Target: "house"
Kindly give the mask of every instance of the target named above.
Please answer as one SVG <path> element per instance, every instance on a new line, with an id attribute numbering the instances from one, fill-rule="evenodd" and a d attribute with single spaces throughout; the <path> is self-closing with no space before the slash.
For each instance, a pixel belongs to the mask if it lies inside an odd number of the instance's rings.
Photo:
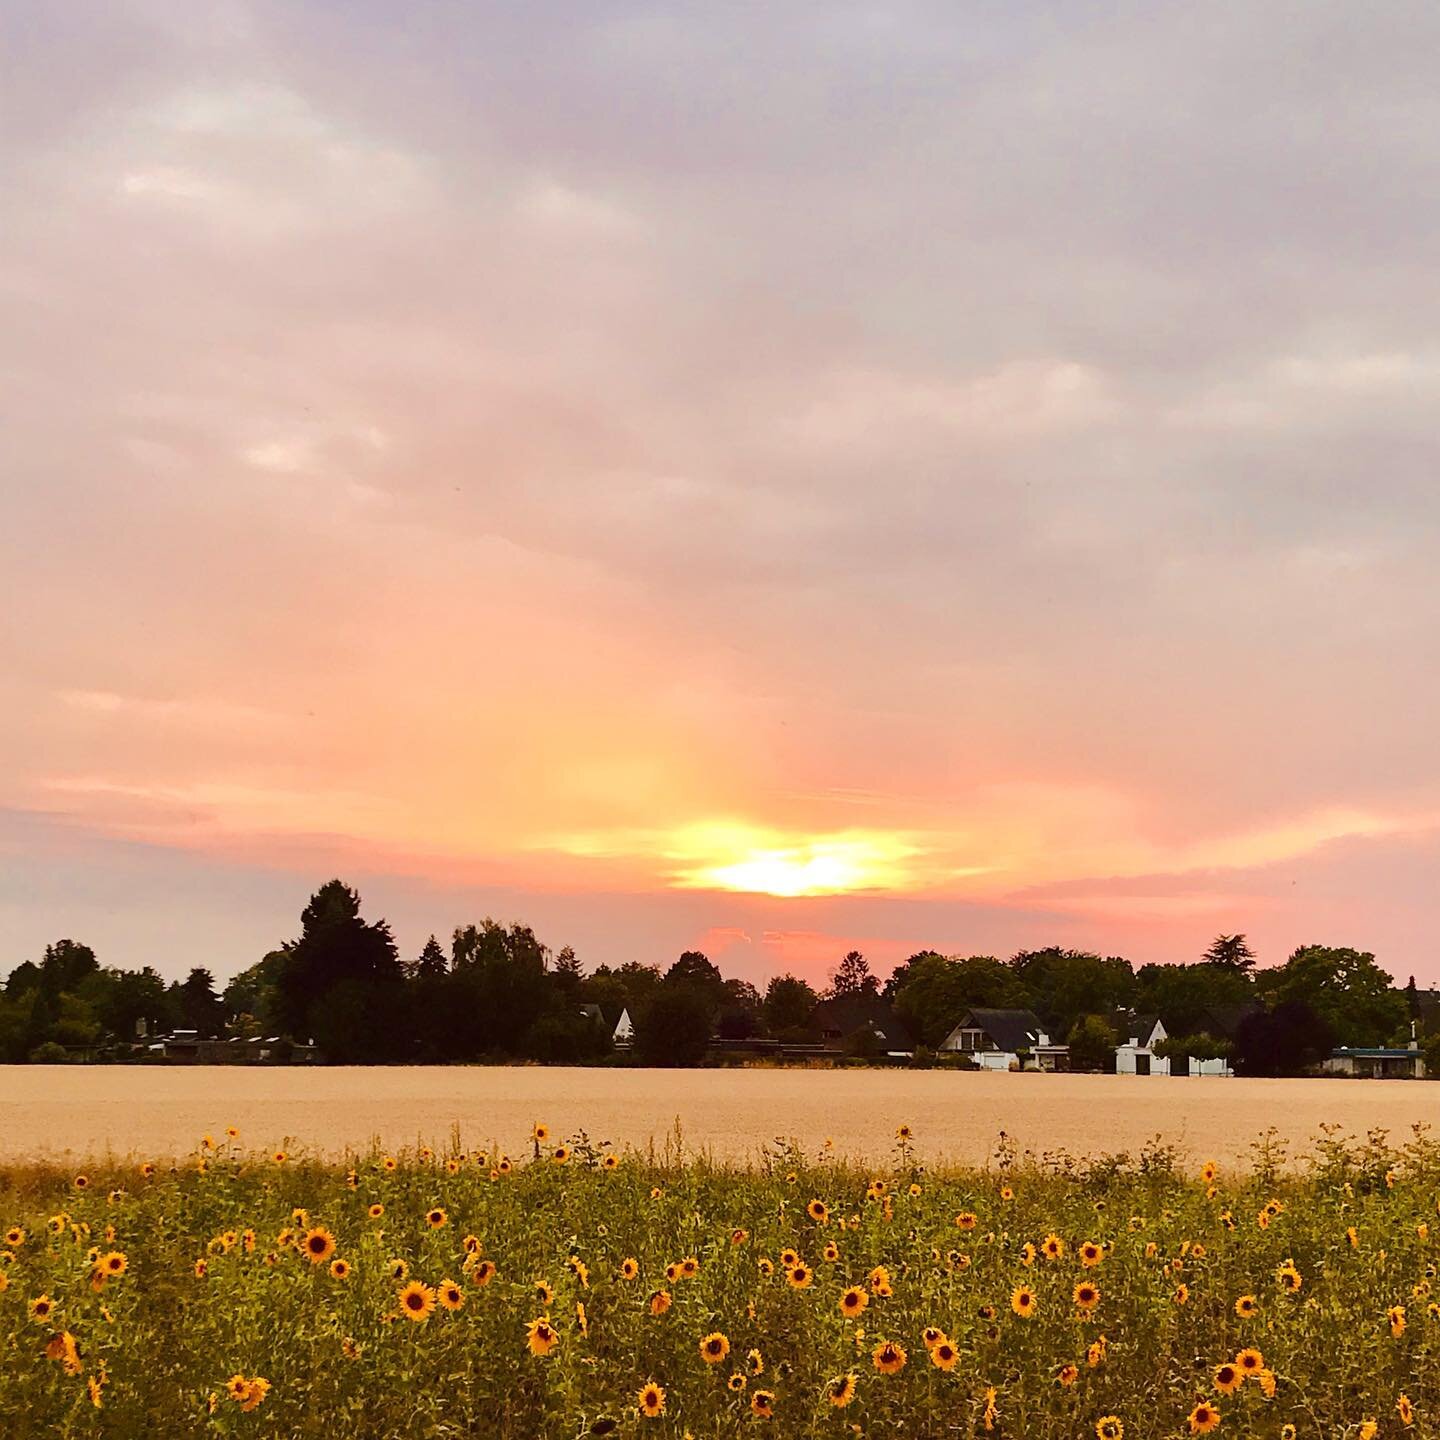
<path id="1" fill-rule="evenodd" d="M 627 1008 L 623 1007 L 613 1029 L 612 1036 L 613 1043 L 619 1047 L 629 1046 L 633 1042 L 634 1034 L 634 1028 Z"/>
<path id="2" fill-rule="evenodd" d="M 1120 1032 L 1128 1037 L 1125 1043 L 1117 1047 L 1115 1053 L 1115 1073 L 1143 1076 L 1170 1074 L 1170 1059 L 1155 1054 L 1155 1046 L 1168 1037 L 1165 1028 L 1158 1014 L 1131 1016 L 1120 1028 Z"/>
<path id="3" fill-rule="evenodd" d="M 941 1052 L 963 1054 L 972 1058 L 981 1068 L 1003 1070 L 1025 1067 L 1028 1060 L 1030 1068 L 1051 1070 L 1068 1068 L 1069 1046 L 1053 1044 L 1033 1011 L 1021 1009 L 973 1008 L 964 1015 L 939 1047 Z"/>
<path id="4" fill-rule="evenodd" d="M 888 1002 L 874 994 L 857 993 L 839 996 L 819 1002 L 812 1013 L 811 1023 L 825 1049 L 859 1055 L 872 1055 L 893 1058 L 909 1058 L 914 1052 L 914 1042 L 904 1024 L 897 1018 Z"/>
<path id="5" fill-rule="evenodd" d="M 1426 1072 L 1425 1063 L 1417 1045 L 1409 1047 L 1338 1048 L 1320 1065 L 1324 1074 L 1369 1078 L 1424 1079 Z"/>
<path id="6" fill-rule="evenodd" d="M 1244 1021 L 1263 1008 L 1257 1002 L 1249 1001 L 1235 1004 L 1207 1006 L 1202 1011 L 1184 1034 L 1204 1037 L 1232 1048 Z M 1180 1076 L 1209 1076 L 1232 1077 L 1235 1073 L 1227 1056 L 1203 1059 L 1187 1055 L 1172 1056 L 1170 1074 Z"/>

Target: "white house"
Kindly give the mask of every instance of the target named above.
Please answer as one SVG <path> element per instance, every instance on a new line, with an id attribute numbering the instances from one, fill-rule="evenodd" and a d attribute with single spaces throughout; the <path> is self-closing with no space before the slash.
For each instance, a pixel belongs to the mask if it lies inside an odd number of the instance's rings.
<path id="1" fill-rule="evenodd" d="M 613 1043 L 617 1046 L 627 1046 L 632 1043 L 634 1034 L 633 1024 L 627 1008 L 623 1007 L 612 1034 Z"/>
<path id="2" fill-rule="evenodd" d="M 1115 1049 L 1115 1069 L 1117 1074 L 1150 1075 L 1170 1075 L 1170 1058 L 1156 1055 L 1154 1047 L 1168 1036 L 1158 1015 L 1142 1015 L 1133 1018 L 1128 1028 L 1126 1042 Z"/>
<path id="3" fill-rule="evenodd" d="M 974 1008 L 966 1013 L 941 1044 L 940 1051 L 967 1055 L 982 1069 L 1004 1070 L 1020 1068 L 1027 1060 L 1031 1068 L 1051 1070 L 1068 1068 L 1069 1046 L 1053 1044 L 1032 1011 L 1018 1009 Z"/>

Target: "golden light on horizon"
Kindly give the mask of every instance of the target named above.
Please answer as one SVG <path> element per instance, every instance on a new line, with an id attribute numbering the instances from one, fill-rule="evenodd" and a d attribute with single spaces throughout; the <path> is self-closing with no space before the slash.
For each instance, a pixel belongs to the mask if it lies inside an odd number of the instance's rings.
<path id="1" fill-rule="evenodd" d="M 855 830 L 805 838 L 790 837 L 743 825 L 699 825 L 679 832 L 671 856 L 691 862 L 673 874 L 672 882 L 681 888 L 709 889 L 787 897 L 829 895 L 865 891 L 900 890 L 911 888 L 916 880 L 908 863 L 920 853 L 917 847 L 899 835 Z"/>

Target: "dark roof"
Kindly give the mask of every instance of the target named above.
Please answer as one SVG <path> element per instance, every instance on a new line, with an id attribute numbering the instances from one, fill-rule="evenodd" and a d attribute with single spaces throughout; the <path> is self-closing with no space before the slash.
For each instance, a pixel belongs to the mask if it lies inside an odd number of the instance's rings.
<path id="1" fill-rule="evenodd" d="M 1234 1004 L 1208 1006 L 1201 1013 L 1200 1022 L 1196 1028 L 1196 1033 L 1206 1033 L 1217 1039 L 1234 1039 L 1243 1021 L 1263 1008 L 1258 1002 L 1248 1001 Z"/>
<path id="2" fill-rule="evenodd" d="M 823 1034 L 847 1039 L 862 1029 L 868 1029 L 879 1035 L 890 1050 L 912 1050 L 914 1042 L 905 1025 L 898 1019 L 889 1003 L 877 995 L 859 993 L 845 995 L 820 1001 L 812 1013 L 811 1026 Z"/>
<path id="3" fill-rule="evenodd" d="M 1138 1038 L 1142 1044 L 1148 1041 L 1156 1026 L 1160 1021 L 1160 1016 L 1156 1013 L 1147 1013 L 1132 1016 L 1125 1025 L 1120 1026 L 1116 1029 L 1125 1031 L 1123 1038 L 1127 1040 L 1133 1036 Z"/>
<path id="4" fill-rule="evenodd" d="M 1043 1027 L 1038 1017 L 1029 1009 L 971 1008 L 959 1023 L 958 1028 L 980 1029 L 1001 1051 L 1016 1052 L 1036 1044 Z"/>

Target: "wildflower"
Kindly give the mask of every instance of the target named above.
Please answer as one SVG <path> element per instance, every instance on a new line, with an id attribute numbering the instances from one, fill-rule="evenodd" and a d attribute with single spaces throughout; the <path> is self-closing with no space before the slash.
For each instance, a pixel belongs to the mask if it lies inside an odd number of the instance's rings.
<path id="1" fill-rule="evenodd" d="M 728 1356 L 730 1349 L 729 1339 L 722 1333 L 717 1331 L 704 1337 L 699 1343 L 699 1349 L 702 1359 L 708 1364 L 718 1364 Z"/>
<path id="2" fill-rule="evenodd" d="M 828 1263 L 834 1263 L 838 1261 L 840 1256 L 839 1246 L 834 1240 L 827 1242 L 822 1253 L 824 1260 Z"/>
<path id="3" fill-rule="evenodd" d="M 1046 1236 L 1041 1245 L 1041 1249 L 1046 1258 L 1053 1260 L 1062 1258 L 1065 1250 L 1064 1242 L 1058 1235 L 1051 1233 Z"/>
<path id="4" fill-rule="evenodd" d="M 952 1342 L 947 1339 L 943 1339 L 929 1351 L 931 1361 L 934 1366 L 944 1372 L 952 1371 L 958 1362 L 958 1351 Z"/>
<path id="5" fill-rule="evenodd" d="M 804 1264 L 799 1264 L 790 1269 L 787 1276 L 788 1283 L 794 1288 L 799 1289 L 809 1288 L 813 1280 L 813 1273 Z"/>
<path id="6" fill-rule="evenodd" d="M 764 1372 L 765 1365 L 762 1353 L 758 1348 L 752 1348 L 747 1352 L 746 1361 L 751 1376 L 757 1376 Z"/>
<path id="7" fill-rule="evenodd" d="M 1213 1373 L 1214 1382 L 1217 1390 L 1222 1394 L 1227 1395 L 1231 1394 L 1238 1390 L 1243 1382 L 1244 1376 L 1236 1365 L 1227 1362 L 1216 1367 Z"/>
<path id="8" fill-rule="evenodd" d="M 772 1418 L 775 1397 L 772 1392 L 765 1390 L 756 1390 L 751 1397 L 750 1408 L 755 1415 L 762 1418 Z"/>
<path id="9" fill-rule="evenodd" d="M 831 1380 L 826 1389 L 826 1394 L 830 1404 L 836 1408 L 843 1408 L 851 1404 L 855 1396 L 857 1385 L 857 1376 L 851 1372 Z"/>
<path id="10" fill-rule="evenodd" d="M 87 1392 L 89 1400 L 93 1407 L 97 1409 L 103 1408 L 103 1398 L 102 1381 L 92 1374 L 87 1379 Z"/>
<path id="11" fill-rule="evenodd" d="M 436 1207 L 426 1213 L 426 1225 L 433 1229 L 443 1228 L 448 1222 L 448 1216 L 444 1209 Z"/>
<path id="12" fill-rule="evenodd" d="M 997 1392 L 994 1386 L 985 1388 L 984 1397 L 984 1407 L 982 1417 L 982 1424 L 985 1431 L 990 1432 L 994 1430 L 998 1419 Z"/>
<path id="13" fill-rule="evenodd" d="M 417 1323 L 426 1321 L 433 1310 L 436 1302 L 436 1295 L 434 1290 L 418 1281 L 412 1281 L 399 1292 L 398 1299 L 401 1312 L 408 1318 Z"/>
<path id="14" fill-rule="evenodd" d="M 316 1227 L 307 1231 L 301 1242 L 301 1250 L 312 1264 L 317 1265 L 329 1259 L 336 1249 L 336 1243 L 333 1235 L 325 1227 Z"/>
<path id="15" fill-rule="evenodd" d="M 1251 1376 L 1259 1374 L 1265 1367 L 1262 1352 L 1254 1348 L 1246 1348 L 1238 1352 L 1235 1357 L 1235 1367 L 1245 1376 Z"/>
<path id="16" fill-rule="evenodd" d="M 1394 1338 L 1401 1338 L 1404 1334 L 1406 1327 L 1406 1312 L 1404 1306 L 1397 1305 L 1390 1307 L 1388 1313 L 1388 1319 L 1391 1333 Z"/>
<path id="17" fill-rule="evenodd" d="M 818 1224 L 829 1224 L 829 1214 L 827 1206 L 820 1199 L 814 1198 L 807 1204 L 806 1211 L 810 1218 Z"/>
<path id="18" fill-rule="evenodd" d="M 1076 1382 L 1080 1373 L 1078 1367 L 1072 1363 L 1066 1363 L 1059 1367 L 1056 1373 L 1056 1382 L 1062 1387 L 1067 1388 L 1073 1386 Z"/>
<path id="19" fill-rule="evenodd" d="M 882 1374 L 896 1374 L 906 1365 L 907 1357 L 904 1347 L 896 1342 L 883 1341 L 873 1350 L 873 1367 Z"/>
<path id="20" fill-rule="evenodd" d="M 637 1393 L 637 1407 L 641 1415 L 647 1418 L 657 1418 L 664 1414 L 666 1403 L 666 1394 L 663 1388 L 653 1382 L 647 1382 Z"/>
<path id="21" fill-rule="evenodd" d="M 867 1308 L 869 1301 L 869 1296 L 863 1288 L 856 1286 L 851 1286 L 844 1291 L 839 1302 L 839 1308 L 842 1314 L 851 1317 L 860 1315 Z"/>
<path id="22" fill-rule="evenodd" d="M 370 1219 L 377 1219 L 382 1218 L 385 1212 L 385 1206 L 381 1203 L 378 1202 L 370 1204 L 367 1212 Z"/>
<path id="23" fill-rule="evenodd" d="M 464 1296 L 462 1290 L 452 1279 L 442 1279 L 436 1288 L 437 1299 L 441 1306 L 452 1312 L 460 1310 L 464 1304 Z"/>
<path id="24" fill-rule="evenodd" d="M 31 1319 L 38 1323 L 42 1323 L 50 1318 L 54 1309 L 54 1303 L 47 1294 L 42 1294 L 30 1302 L 29 1311 Z"/>
<path id="25" fill-rule="evenodd" d="M 1396 1404 L 1397 1413 L 1403 1426 L 1408 1427 L 1414 1423 L 1414 1408 L 1407 1395 L 1402 1393 L 1398 1398 Z"/>
<path id="26" fill-rule="evenodd" d="M 664 1314 L 671 1307 L 672 1301 L 669 1292 L 660 1289 L 652 1294 L 649 1301 L 649 1308 L 652 1315 L 657 1316 Z"/>
<path id="27" fill-rule="evenodd" d="M 937 1327 L 929 1326 L 922 1333 L 922 1340 L 928 1350 L 932 1348 L 942 1340 L 946 1338 L 944 1332 Z"/>
<path id="28" fill-rule="evenodd" d="M 108 1278 L 117 1278 L 127 1272 L 128 1262 L 126 1255 L 119 1251 L 110 1251 L 100 1256 L 96 1263 L 95 1269 Z"/>
<path id="29" fill-rule="evenodd" d="M 558 1335 L 546 1316 L 531 1321 L 526 1328 L 527 1345 L 532 1354 L 544 1357 L 558 1344 Z"/>
<path id="30" fill-rule="evenodd" d="M 336 1257 L 329 1266 L 329 1275 L 338 1280 L 345 1280 L 349 1278 L 350 1272 L 349 1262 L 342 1258 Z"/>
<path id="31" fill-rule="evenodd" d="M 1172 1298 L 1173 1302 L 1178 1306 L 1183 1306 L 1188 1302 L 1189 1296 L 1189 1287 L 1182 1282 L 1173 1293 Z"/>
<path id="32" fill-rule="evenodd" d="M 973 1212 L 962 1212 L 955 1217 L 955 1226 L 964 1231 L 970 1231 L 975 1229 L 979 1219 Z"/>
<path id="33" fill-rule="evenodd" d="M 562 1145 L 556 1148 L 552 1155 L 552 1162 L 559 1165 L 565 1165 L 571 1157 L 571 1152 L 568 1147 Z"/>
<path id="34" fill-rule="evenodd" d="M 619 1167 L 619 1157 L 612 1153 L 605 1155 L 601 1163 L 601 1168 L 607 1171 L 612 1171 Z"/>
<path id="35" fill-rule="evenodd" d="M 409 1278 L 409 1264 L 403 1258 L 395 1257 L 388 1262 L 388 1270 L 391 1279 L 398 1282 L 403 1282 Z"/>
<path id="36" fill-rule="evenodd" d="M 1296 1293 L 1302 1288 L 1303 1278 L 1292 1260 L 1287 1260 L 1276 1270 L 1276 1278 L 1281 1288 L 1289 1293 Z"/>
<path id="37" fill-rule="evenodd" d="M 1220 1423 L 1220 1414 L 1217 1408 L 1205 1401 L 1201 1401 L 1195 1405 L 1188 1418 L 1189 1433 L 1193 1435 L 1205 1434 L 1217 1428 Z"/>
<path id="38" fill-rule="evenodd" d="M 632 1257 L 627 1257 L 621 1263 L 619 1272 L 621 1279 L 632 1280 L 638 1276 L 639 1272 L 638 1262 Z"/>
<path id="39" fill-rule="evenodd" d="M 1086 1313 L 1092 1312 L 1100 1300 L 1100 1290 L 1092 1283 L 1083 1281 L 1076 1284 L 1073 1291 L 1073 1300 L 1078 1309 Z"/>
<path id="40" fill-rule="evenodd" d="M 1110 1414 L 1097 1420 L 1095 1426 L 1095 1433 L 1098 1440 L 1123 1440 L 1124 1432 L 1124 1425 L 1120 1418 Z"/>
<path id="41" fill-rule="evenodd" d="M 1079 1255 L 1082 1264 L 1088 1268 L 1100 1264 L 1104 1257 L 1103 1247 L 1093 1241 L 1086 1241 L 1080 1246 Z"/>
<path id="42" fill-rule="evenodd" d="M 256 1376 L 252 1378 L 248 1384 L 247 1392 L 241 1404 L 241 1412 L 248 1413 L 254 1411 L 265 1399 L 270 1389 L 270 1383 L 266 1378 Z"/>
<path id="43" fill-rule="evenodd" d="M 1015 1314 L 1022 1318 L 1031 1318 L 1037 1309 L 1037 1298 L 1033 1290 L 1026 1286 L 1020 1286 L 1013 1291 L 1011 1298 L 1011 1307 Z"/>
<path id="44" fill-rule="evenodd" d="M 1234 1308 L 1235 1314 L 1243 1319 L 1251 1318 L 1257 1313 L 1258 1303 L 1254 1295 L 1242 1295 L 1235 1301 Z"/>

